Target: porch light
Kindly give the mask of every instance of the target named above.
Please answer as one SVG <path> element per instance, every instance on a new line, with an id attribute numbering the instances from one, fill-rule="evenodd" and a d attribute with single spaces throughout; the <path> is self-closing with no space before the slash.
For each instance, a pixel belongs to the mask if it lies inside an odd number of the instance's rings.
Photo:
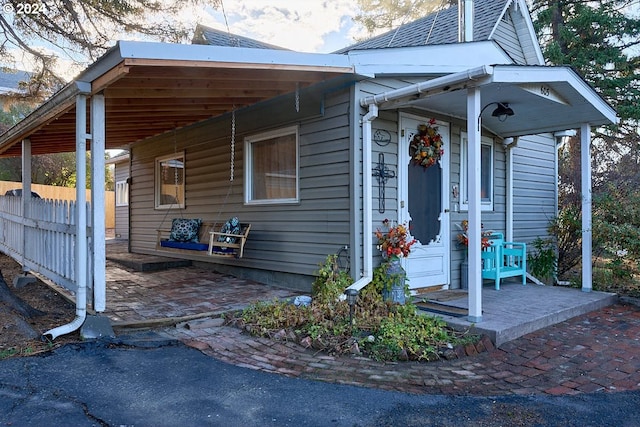
<path id="1" fill-rule="evenodd" d="M 510 108 L 508 103 L 501 103 L 499 102 L 495 104 L 498 104 L 497 108 L 493 111 L 492 115 L 493 117 L 497 117 L 501 121 L 505 121 L 507 117 L 515 115 L 514 114 L 514 112 L 512 108 Z"/>
<path id="2" fill-rule="evenodd" d="M 344 292 L 350 310 L 349 311 L 350 323 L 353 327 L 353 317 L 354 307 L 356 303 L 359 292 L 357 289 L 347 288 Z"/>
<path id="3" fill-rule="evenodd" d="M 491 102 L 483 107 L 478 118 L 478 123 L 480 123 L 480 118 L 485 109 L 492 105 L 497 105 L 497 108 L 492 112 L 492 116 L 498 118 L 502 123 L 509 117 L 514 115 L 514 112 L 507 102 Z"/>

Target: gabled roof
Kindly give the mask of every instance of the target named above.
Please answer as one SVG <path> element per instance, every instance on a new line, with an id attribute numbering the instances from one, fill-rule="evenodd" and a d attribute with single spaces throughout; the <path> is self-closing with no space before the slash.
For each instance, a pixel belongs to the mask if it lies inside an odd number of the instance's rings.
<path id="1" fill-rule="evenodd" d="M 458 6 L 456 5 L 429 15 L 367 40 L 352 45 L 339 50 L 333 53 L 343 53 L 354 50 L 431 45 L 458 43 Z M 494 28 L 503 14 L 506 7 L 511 0 L 482 0 L 474 2 L 474 28 L 473 35 L 474 41 L 488 40 Z"/>
<path id="2" fill-rule="evenodd" d="M 288 50 L 284 48 L 277 46 L 261 42 L 257 40 L 222 31 L 201 24 L 197 24 L 192 41 L 192 44 L 210 45 L 214 46 L 235 47 L 265 49 Z"/>

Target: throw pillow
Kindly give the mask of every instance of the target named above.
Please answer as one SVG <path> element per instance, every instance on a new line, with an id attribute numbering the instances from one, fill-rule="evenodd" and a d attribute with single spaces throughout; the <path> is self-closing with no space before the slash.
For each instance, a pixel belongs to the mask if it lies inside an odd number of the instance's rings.
<path id="1" fill-rule="evenodd" d="M 187 242 L 192 242 L 197 243 L 199 240 L 198 236 L 199 230 L 202 220 L 200 219 L 192 219 L 176 218 L 172 220 L 172 226 L 169 239 L 170 241 Z"/>
<path id="2" fill-rule="evenodd" d="M 232 217 L 223 225 L 220 231 L 221 233 L 236 234 L 240 234 L 241 229 L 239 219 L 236 217 Z M 229 236 L 219 236 L 217 240 L 218 242 L 235 243 L 237 238 Z"/>

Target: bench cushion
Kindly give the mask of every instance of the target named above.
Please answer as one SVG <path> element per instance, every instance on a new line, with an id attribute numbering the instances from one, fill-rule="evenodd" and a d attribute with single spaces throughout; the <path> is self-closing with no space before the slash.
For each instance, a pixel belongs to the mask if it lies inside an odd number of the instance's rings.
<path id="1" fill-rule="evenodd" d="M 177 242 L 192 242 L 196 243 L 200 241 L 198 236 L 199 230 L 202 220 L 200 219 L 196 219 L 174 218 L 172 221 L 172 225 L 169 240 Z"/>
<path id="2" fill-rule="evenodd" d="M 200 251 L 208 251 L 208 243 L 190 242 L 182 242 L 167 240 L 163 240 L 160 242 L 160 246 L 163 247 L 178 249 L 184 249 Z"/>

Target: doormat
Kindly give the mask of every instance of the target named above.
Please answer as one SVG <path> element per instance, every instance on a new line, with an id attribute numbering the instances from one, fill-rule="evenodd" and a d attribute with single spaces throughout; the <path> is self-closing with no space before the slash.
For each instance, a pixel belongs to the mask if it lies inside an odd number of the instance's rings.
<path id="1" fill-rule="evenodd" d="M 423 302 L 418 302 L 414 303 L 417 308 L 421 310 L 426 312 L 444 315 L 455 317 L 462 317 L 468 315 L 468 310 L 464 308 L 460 308 L 431 301 L 427 301 Z"/>

